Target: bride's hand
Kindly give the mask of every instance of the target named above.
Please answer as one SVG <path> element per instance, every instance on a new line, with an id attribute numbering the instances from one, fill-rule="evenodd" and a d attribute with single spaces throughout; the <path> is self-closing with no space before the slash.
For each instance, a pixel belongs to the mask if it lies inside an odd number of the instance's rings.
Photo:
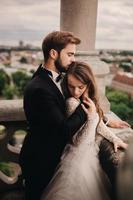
<path id="1" fill-rule="evenodd" d="M 96 107 L 94 103 L 90 98 L 86 97 L 83 101 L 83 103 L 81 105 L 83 109 L 86 113 L 87 114 L 95 114 L 96 112 Z"/>
<path id="2" fill-rule="evenodd" d="M 118 148 L 121 148 L 126 150 L 128 146 L 128 144 L 127 144 L 120 139 L 121 140 L 117 140 L 113 142 L 114 147 L 114 151 L 117 152 Z"/>
<path id="3" fill-rule="evenodd" d="M 86 100 L 88 97 L 89 99 L 88 94 L 88 86 L 82 95 L 82 101 Z"/>

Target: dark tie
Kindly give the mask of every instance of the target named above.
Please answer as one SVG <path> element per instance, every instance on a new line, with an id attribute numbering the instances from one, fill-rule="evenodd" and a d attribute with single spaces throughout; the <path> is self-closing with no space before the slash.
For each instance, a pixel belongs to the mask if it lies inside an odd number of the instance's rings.
<path id="1" fill-rule="evenodd" d="M 65 74 L 61 73 L 56 77 L 56 82 L 57 82 L 61 81 L 64 77 L 64 75 Z"/>

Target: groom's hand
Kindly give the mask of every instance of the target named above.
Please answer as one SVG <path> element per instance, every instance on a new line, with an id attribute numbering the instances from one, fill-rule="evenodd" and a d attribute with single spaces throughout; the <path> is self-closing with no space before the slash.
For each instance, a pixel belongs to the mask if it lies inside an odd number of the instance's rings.
<path id="1" fill-rule="evenodd" d="M 125 121 L 121 120 L 117 119 L 119 120 L 115 119 L 109 119 L 109 121 L 107 125 L 110 127 L 115 128 L 125 128 L 132 127 Z"/>

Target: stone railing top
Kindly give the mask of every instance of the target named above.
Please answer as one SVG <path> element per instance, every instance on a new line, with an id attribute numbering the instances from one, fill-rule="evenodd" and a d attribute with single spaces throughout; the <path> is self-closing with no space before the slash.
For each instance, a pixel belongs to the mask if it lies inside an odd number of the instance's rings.
<path id="1" fill-rule="evenodd" d="M 78 51 L 76 52 L 76 56 L 80 56 L 78 55 L 83 56 L 99 56 L 99 52 L 95 50 L 93 51 Z"/>
<path id="2" fill-rule="evenodd" d="M 92 65 L 92 69 L 94 73 L 97 77 L 103 77 L 109 74 L 110 73 L 108 64 L 100 60 L 99 55 L 100 54 L 96 51 L 89 51 L 91 52 L 83 51 L 78 51 L 76 54 L 76 56 L 77 60 L 85 62 L 89 64 L 91 68 Z"/>
<path id="3" fill-rule="evenodd" d="M 0 100 L 0 122 L 5 121 L 21 121 L 25 120 L 25 117 L 23 107 L 23 101 L 22 99 L 19 99 L 15 100 Z"/>

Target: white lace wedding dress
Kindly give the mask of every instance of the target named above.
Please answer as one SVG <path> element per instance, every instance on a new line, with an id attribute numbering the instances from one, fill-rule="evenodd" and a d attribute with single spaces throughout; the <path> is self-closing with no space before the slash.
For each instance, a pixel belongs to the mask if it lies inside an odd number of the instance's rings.
<path id="1" fill-rule="evenodd" d="M 67 144 L 62 155 L 60 163 L 58 167 L 54 176 L 50 182 L 48 186 L 43 193 L 41 200 L 110 200 L 110 183 L 107 177 L 103 171 L 100 165 L 98 157 L 98 152 L 99 148 L 95 141 L 96 127 L 98 123 L 99 118 L 97 113 L 92 113 L 94 114 L 88 116 L 88 120 L 75 135 L 74 140 L 79 133 L 80 135 L 79 142 L 75 145 Z M 99 132 L 105 137 L 112 142 L 115 139 L 119 139 L 115 135 L 111 133 L 105 125 L 101 122 L 98 128 Z M 78 100 L 74 98 L 68 98 L 67 103 L 68 115 L 71 115 L 79 104 Z"/>

